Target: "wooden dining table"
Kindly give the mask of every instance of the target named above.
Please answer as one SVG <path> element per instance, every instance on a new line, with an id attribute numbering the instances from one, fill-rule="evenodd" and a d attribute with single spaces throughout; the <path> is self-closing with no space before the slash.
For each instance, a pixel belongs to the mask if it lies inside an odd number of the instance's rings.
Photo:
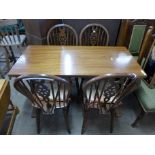
<path id="1" fill-rule="evenodd" d="M 90 76 L 96 76 L 105 74 L 116 73 L 134 73 L 140 78 L 147 76 L 141 67 L 127 49 L 126 47 L 108 46 L 59 46 L 37 45 L 29 45 L 11 69 L 8 74 L 11 77 L 16 77 L 24 74 L 43 74 L 61 76 L 77 77 Z"/>

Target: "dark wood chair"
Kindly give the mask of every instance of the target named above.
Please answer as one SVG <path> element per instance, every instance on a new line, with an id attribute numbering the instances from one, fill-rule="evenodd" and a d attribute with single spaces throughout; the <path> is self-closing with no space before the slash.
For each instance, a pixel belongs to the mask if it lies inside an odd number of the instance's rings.
<path id="1" fill-rule="evenodd" d="M 109 35 L 108 31 L 103 25 L 95 23 L 91 23 L 93 24 L 89 24 L 87 25 L 81 30 L 79 38 L 80 42 L 80 45 L 91 46 L 104 46 L 108 45 L 109 39 Z"/>
<path id="2" fill-rule="evenodd" d="M 136 92 L 135 91 L 135 95 L 140 106 L 140 112 L 135 120 L 132 124 L 132 127 L 136 127 L 139 122 L 145 115 L 145 114 L 154 113 L 155 111 L 155 96 L 154 98 L 155 94 L 155 72 L 151 78 L 148 74 L 147 77 L 145 79 L 141 80 L 141 82 L 140 86 Z M 145 68 L 147 64 L 153 49 L 155 50 L 155 40 L 154 40 L 150 50 L 148 53 L 148 55 L 146 59 L 146 55 L 141 55 L 140 59 L 139 60 L 141 61 L 138 61 L 144 70 L 145 70 Z"/>
<path id="3" fill-rule="evenodd" d="M 49 29 L 47 36 L 47 41 L 48 45 L 78 45 L 78 37 L 76 32 L 73 27 L 70 26 L 66 24 L 59 24 L 55 25 Z"/>
<path id="4" fill-rule="evenodd" d="M 90 110 L 91 109 L 98 109 L 101 114 L 103 114 L 107 112 L 110 112 L 111 116 L 110 127 L 110 133 L 114 132 L 113 131 L 113 127 L 115 114 L 116 107 L 117 109 L 121 104 L 122 99 L 128 94 L 130 93 L 136 82 L 137 78 L 135 74 L 123 74 L 125 75 L 119 74 L 108 74 L 106 75 L 105 75 L 93 78 L 83 84 L 83 91 L 84 95 L 83 102 L 83 123 L 81 133 L 82 134 L 85 132 L 88 114 L 88 113 Z"/>
<path id="5" fill-rule="evenodd" d="M 17 78 L 14 83 L 14 87 L 22 94 L 28 98 L 29 98 L 32 103 L 32 105 L 36 110 L 36 117 L 37 129 L 37 133 L 40 133 L 40 113 L 42 112 L 48 114 L 54 114 L 55 109 L 63 109 L 65 121 L 68 133 L 70 133 L 70 130 L 68 122 L 68 114 L 70 102 L 70 93 L 71 87 L 70 83 L 66 80 L 62 78 L 54 76 L 40 75 L 24 75 Z"/>
<path id="6" fill-rule="evenodd" d="M 122 20 L 119 33 L 118 36 L 117 42 L 117 46 L 126 46 L 129 50 L 134 56 L 138 56 L 140 52 L 144 50 L 145 49 L 150 47 L 151 42 L 149 41 L 153 31 L 154 27 L 149 25 L 151 24 L 146 20 L 135 20 L 125 19 L 123 20 Z"/>

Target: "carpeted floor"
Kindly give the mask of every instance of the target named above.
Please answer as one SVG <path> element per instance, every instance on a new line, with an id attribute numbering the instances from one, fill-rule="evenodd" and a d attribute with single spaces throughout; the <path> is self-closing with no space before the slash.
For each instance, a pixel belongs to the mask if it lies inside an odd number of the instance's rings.
<path id="1" fill-rule="evenodd" d="M 155 126 L 154 119 L 155 115 L 147 115 L 140 123 L 138 127 L 134 128 L 131 127 L 131 124 L 135 119 L 139 111 L 139 107 L 136 99 L 134 95 L 132 94 L 130 95 L 124 99 L 122 107 L 120 107 L 119 111 L 121 116 L 115 119 L 115 125 L 113 134 L 120 135 L 129 134 L 133 135 L 138 134 L 155 134 Z M 24 135 L 25 134 L 27 135 L 32 134 L 30 135 L 36 134 L 36 125 L 35 118 L 31 117 L 32 112 L 32 108 L 30 102 L 24 97 L 12 88 L 12 99 L 14 104 L 18 105 L 20 112 L 16 120 L 12 134 L 20 134 Z M 46 134 L 55 135 L 68 135 L 65 125 L 62 111 L 61 110 L 57 110 L 55 114 L 50 116 L 46 115 L 42 115 L 41 120 L 41 134 L 46 135 Z M 90 135 L 105 135 L 110 134 L 109 131 L 110 116 L 109 114 L 103 115 L 98 115 L 98 111 L 93 111 L 89 114 L 88 123 L 87 129 L 85 133 L 85 134 Z M 81 104 L 76 102 L 76 97 L 75 99 L 71 104 L 71 106 L 69 114 L 69 121 L 71 129 L 71 134 L 75 135 L 79 135 L 81 131 L 82 121 L 82 109 Z M 75 96 L 76 94 L 75 87 L 73 90 L 73 95 Z"/>

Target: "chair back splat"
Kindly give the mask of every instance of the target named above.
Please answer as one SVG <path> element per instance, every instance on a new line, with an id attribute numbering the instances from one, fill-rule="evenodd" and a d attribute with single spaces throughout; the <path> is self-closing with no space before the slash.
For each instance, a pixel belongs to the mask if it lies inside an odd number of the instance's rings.
<path id="1" fill-rule="evenodd" d="M 56 25 L 55 25 L 51 28 L 50 29 L 48 32 L 47 37 L 47 41 L 48 45 L 78 45 L 78 37 L 76 31 L 70 26 L 66 24 L 58 24 Z"/>
<path id="2" fill-rule="evenodd" d="M 93 24 L 89 24 L 84 27 L 81 31 L 79 39 L 80 39 L 80 45 L 91 46 L 104 46 L 108 45 L 109 39 L 109 34 L 107 30 L 104 26 L 100 24 L 92 23 Z"/>

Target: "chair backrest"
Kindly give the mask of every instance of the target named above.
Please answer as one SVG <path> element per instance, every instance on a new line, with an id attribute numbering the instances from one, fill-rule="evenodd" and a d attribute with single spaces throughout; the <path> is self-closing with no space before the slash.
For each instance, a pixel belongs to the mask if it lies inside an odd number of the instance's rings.
<path id="1" fill-rule="evenodd" d="M 153 32 L 153 27 L 149 27 L 149 24 L 144 20 L 131 20 L 127 19 L 129 20 L 122 20 L 122 21 L 119 33 L 117 42 L 117 46 L 126 46 L 133 55 L 138 55 L 142 48 L 142 45 L 144 49 L 143 41 L 147 39 L 145 38 L 148 31 L 151 31 L 148 29 L 152 29 Z M 145 46 L 148 46 L 146 43 Z"/>
<path id="2" fill-rule="evenodd" d="M 18 20 L 12 19 L 10 20 L 1 20 L 0 23 L 0 39 L 1 43 L 0 44 L 6 46 L 4 45 L 9 46 L 21 44 L 22 39 L 23 40 L 20 35 L 19 32 L 19 28 L 17 24 L 18 24 L 17 21 Z"/>
<path id="3" fill-rule="evenodd" d="M 153 41 L 152 32 L 153 34 L 153 28 L 154 27 L 150 26 L 147 31 L 144 38 L 141 49 L 139 53 L 137 61 L 141 66 L 143 69 L 144 69 L 151 53 L 152 49 L 152 46 L 154 45 L 151 45 Z"/>
<path id="4" fill-rule="evenodd" d="M 91 46 L 103 46 L 108 45 L 109 39 L 109 34 L 107 30 L 104 26 L 100 24 L 93 23 L 91 24 L 86 25 L 82 30 L 81 30 L 79 38 L 80 42 L 80 45 Z"/>
<path id="5" fill-rule="evenodd" d="M 67 106 L 69 102 L 69 98 L 71 86 L 69 82 L 66 80 L 62 78 L 54 76 L 40 75 L 24 75 L 17 78 L 14 83 L 14 87 L 22 94 L 24 95 L 31 100 L 32 104 L 34 107 L 42 109 L 44 112 L 49 113 L 53 113 L 55 108 L 62 108 Z"/>
<path id="6" fill-rule="evenodd" d="M 143 53 L 139 56 L 138 60 L 137 60 L 139 64 L 140 64 L 147 74 L 147 78 L 143 79 L 143 80 L 148 87 L 152 89 L 155 88 L 155 68 L 154 70 L 155 64 L 155 36 L 151 38 L 153 39 L 153 41 L 152 46 L 151 44 L 149 51 L 148 49 L 147 53 Z"/>
<path id="7" fill-rule="evenodd" d="M 55 25 L 51 28 L 49 30 L 47 34 L 47 41 L 48 45 L 78 45 L 78 37 L 76 32 L 73 27 L 70 26 L 66 24 L 58 24 L 56 25 Z"/>
<path id="8" fill-rule="evenodd" d="M 112 108 L 116 108 L 120 103 L 120 102 L 127 94 L 131 92 L 131 91 L 135 85 L 134 85 L 137 79 L 136 75 L 134 74 L 107 74 L 105 75 L 96 77 L 91 79 L 85 83 L 84 83 L 83 87 L 84 97 L 84 108 L 89 108 L 89 107 L 93 108 L 97 108 L 102 111 L 108 111 L 112 109 Z"/>

